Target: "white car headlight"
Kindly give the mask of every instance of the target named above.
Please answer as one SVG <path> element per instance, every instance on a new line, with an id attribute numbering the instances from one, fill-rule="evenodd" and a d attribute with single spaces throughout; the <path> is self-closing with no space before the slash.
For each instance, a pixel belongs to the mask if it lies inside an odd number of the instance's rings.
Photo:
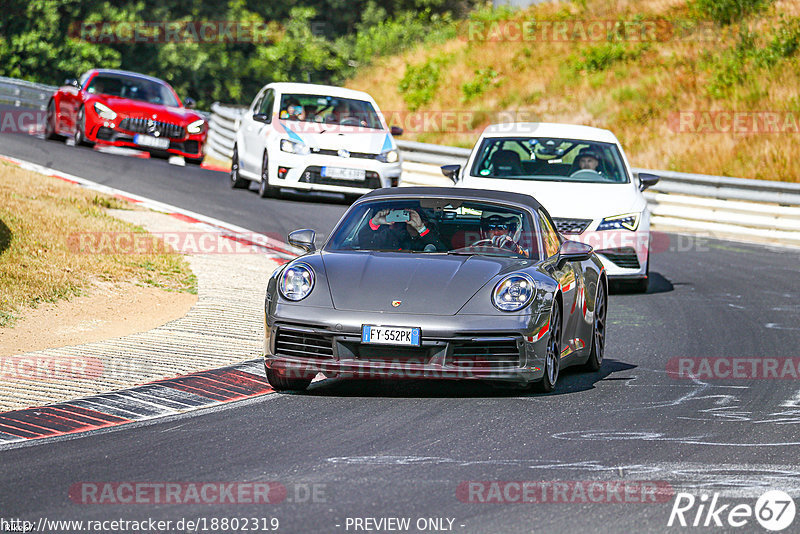
<path id="1" fill-rule="evenodd" d="M 625 214 L 611 217 L 607 217 L 603 219 L 597 229 L 597 231 L 606 230 L 611 230 L 626 229 L 634 232 L 638 227 L 641 213 L 632 213 L 630 214 Z"/>
<path id="2" fill-rule="evenodd" d="M 94 108 L 95 112 L 101 117 L 108 120 L 113 120 L 117 117 L 117 113 L 115 112 L 107 106 L 99 102 L 94 102 Z"/>
<path id="3" fill-rule="evenodd" d="M 399 158 L 399 153 L 395 150 L 389 150 L 383 152 L 377 156 L 377 159 L 385 163 L 393 163 L 397 162 Z"/>
<path id="4" fill-rule="evenodd" d="M 190 134 L 197 134 L 202 132 L 203 127 L 205 123 L 205 119 L 200 119 L 191 123 L 187 127 L 187 132 Z"/>
<path id="5" fill-rule="evenodd" d="M 280 143 L 280 147 L 281 151 L 299 155 L 306 155 L 310 153 L 310 149 L 302 143 L 294 141 L 287 139 L 283 139 Z"/>
<path id="6" fill-rule="evenodd" d="M 499 310 L 510 312 L 517 311 L 528 305 L 536 292 L 536 285 L 532 278 L 526 274 L 522 273 L 517 273 L 506 277 L 495 286 L 492 297 L 493 303 Z"/>
<path id="7" fill-rule="evenodd" d="M 288 300 L 293 301 L 300 301 L 310 294 L 314 286 L 315 278 L 314 273 L 311 267 L 304 263 L 299 263 L 294 265 L 287 267 L 281 275 L 279 282 L 279 289 L 282 296 Z"/>

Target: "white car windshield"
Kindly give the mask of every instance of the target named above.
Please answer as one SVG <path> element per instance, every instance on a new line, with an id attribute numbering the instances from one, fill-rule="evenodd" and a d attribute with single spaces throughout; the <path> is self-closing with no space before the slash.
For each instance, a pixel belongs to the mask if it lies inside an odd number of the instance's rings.
<path id="1" fill-rule="evenodd" d="M 279 118 L 284 120 L 321 123 L 326 124 L 367 128 L 380 130 L 384 129 L 379 117 L 371 103 L 367 101 L 319 95 L 305 94 L 283 94 L 281 100 Z"/>
<path id="2" fill-rule="evenodd" d="M 530 216 L 526 211 L 512 206 L 461 199 L 406 199 L 377 200 L 360 204 L 351 210 L 325 246 L 325 251 L 367 251 L 504 256 L 540 260 L 539 240 Z"/>
<path id="3" fill-rule="evenodd" d="M 477 156 L 470 173 L 474 177 L 546 181 L 563 181 L 587 183 L 625 183 L 629 181 L 619 150 L 615 144 L 572 139 L 524 137 L 514 138 L 513 137 L 484 138 L 478 149 Z"/>

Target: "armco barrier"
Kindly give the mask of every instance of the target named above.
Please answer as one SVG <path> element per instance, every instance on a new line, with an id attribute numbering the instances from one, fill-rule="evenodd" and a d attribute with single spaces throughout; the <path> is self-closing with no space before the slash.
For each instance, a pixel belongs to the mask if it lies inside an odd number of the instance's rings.
<path id="1" fill-rule="evenodd" d="M 659 183 L 645 192 L 652 214 L 652 223 L 658 228 L 707 234 L 712 236 L 796 245 L 800 245 L 800 184 L 683 173 L 659 170 L 633 169 L 634 174 L 646 172 L 661 176 Z M 450 180 L 442 175 L 439 166 L 445 164 L 465 164 L 470 153 L 469 149 L 399 140 L 398 145 L 403 155 L 403 174 L 400 185 L 421 185 L 446 186 L 451 184 Z M 234 134 L 244 108 L 213 104 L 208 149 L 209 153 L 221 159 L 229 159 L 232 153 Z"/>

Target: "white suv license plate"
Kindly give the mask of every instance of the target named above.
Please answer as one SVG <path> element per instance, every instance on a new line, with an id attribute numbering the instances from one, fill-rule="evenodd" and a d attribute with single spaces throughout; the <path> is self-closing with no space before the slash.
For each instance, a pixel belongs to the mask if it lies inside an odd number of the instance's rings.
<path id="1" fill-rule="evenodd" d="M 406 346 L 420 346 L 421 330 L 419 327 L 396 327 L 384 326 L 362 325 L 362 343 L 369 344 L 397 345 Z"/>
<path id="2" fill-rule="evenodd" d="M 366 177 L 366 171 L 362 169 L 355 169 L 335 167 L 330 167 L 324 166 L 321 170 L 322 177 L 334 178 L 339 179 L 357 181 L 363 181 Z"/>
<path id="3" fill-rule="evenodd" d="M 165 138 L 158 138 L 153 136 L 149 136 L 140 134 L 136 134 L 134 137 L 134 142 L 135 144 L 152 148 L 162 149 L 166 149 L 169 147 L 170 143 L 169 139 Z"/>

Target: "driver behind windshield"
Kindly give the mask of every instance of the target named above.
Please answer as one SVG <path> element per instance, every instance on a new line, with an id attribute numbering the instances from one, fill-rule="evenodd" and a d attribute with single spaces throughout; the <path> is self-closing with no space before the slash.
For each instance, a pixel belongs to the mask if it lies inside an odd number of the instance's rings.
<path id="1" fill-rule="evenodd" d="M 518 243 L 522 234 L 521 222 L 519 217 L 510 214 L 506 215 L 495 213 L 483 212 L 481 219 L 481 240 L 473 244 L 473 246 L 482 246 L 484 245 L 511 251 L 517 254 L 529 257 L 529 252 L 523 248 Z"/>
<path id="2" fill-rule="evenodd" d="M 408 208 L 409 209 L 384 209 L 376 212 L 366 225 L 358 233 L 360 249 L 416 251 L 434 252 L 438 250 L 446 250 L 435 228 L 425 222 L 416 210 Z"/>

